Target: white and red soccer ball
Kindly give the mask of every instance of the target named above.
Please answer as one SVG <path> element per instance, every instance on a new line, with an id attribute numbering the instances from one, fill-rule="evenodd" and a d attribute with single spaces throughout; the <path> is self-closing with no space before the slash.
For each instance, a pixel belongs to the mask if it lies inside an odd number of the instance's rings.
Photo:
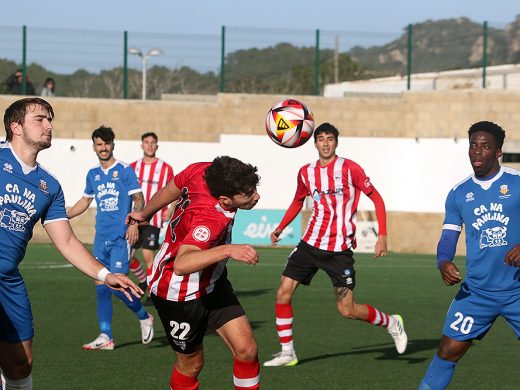
<path id="1" fill-rule="evenodd" d="M 314 120 L 313 115 L 307 107 L 300 101 L 293 99 L 287 99 L 273 105 L 269 110 L 266 116 L 265 123 L 266 131 L 272 141 L 283 147 L 290 148 L 295 148 L 302 145 L 309 140 L 313 133 L 314 129 Z"/>

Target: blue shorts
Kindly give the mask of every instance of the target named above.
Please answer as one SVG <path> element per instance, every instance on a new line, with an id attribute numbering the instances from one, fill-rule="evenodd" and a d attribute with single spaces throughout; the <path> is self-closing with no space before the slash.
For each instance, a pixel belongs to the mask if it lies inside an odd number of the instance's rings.
<path id="1" fill-rule="evenodd" d="M 22 277 L 18 272 L 18 275 L 5 277 L 0 275 L 0 340 L 12 343 L 18 343 L 23 341 L 30 340 L 34 337 L 34 328 L 32 312 L 30 303 L 26 288 Z"/>
<path id="2" fill-rule="evenodd" d="M 520 337 L 520 294 L 512 294 L 508 296 L 502 296 L 486 294 L 479 291 L 471 290 L 467 284 L 463 283 L 457 295 L 452 302 L 447 314 L 443 331 L 443 335 L 447 336 L 458 341 L 465 341 L 475 339 L 481 340 L 489 330 L 498 316 L 502 316 L 509 324 L 519 339 Z"/>
<path id="3" fill-rule="evenodd" d="M 95 239 L 93 254 L 109 271 L 113 273 L 128 274 L 129 270 L 129 263 L 131 248 L 127 240 L 123 238 L 120 238 L 113 241 L 107 241 Z"/>

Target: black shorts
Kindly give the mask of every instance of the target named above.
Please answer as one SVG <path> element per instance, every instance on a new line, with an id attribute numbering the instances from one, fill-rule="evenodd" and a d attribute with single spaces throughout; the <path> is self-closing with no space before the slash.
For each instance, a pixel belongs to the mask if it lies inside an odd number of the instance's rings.
<path id="1" fill-rule="evenodd" d="M 355 275 L 353 253 L 350 249 L 342 252 L 335 252 L 318 249 L 302 241 L 301 241 L 290 254 L 282 274 L 291 279 L 295 280 L 304 285 L 309 285 L 316 272 L 320 269 L 326 272 L 335 287 L 346 287 L 353 290 L 355 286 Z"/>
<path id="2" fill-rule="evenodd" d="M 139 225 L 139 236 L 137 241 L 134 245 L 134 248 L 137 249 L 142 247 L 144 249 L 156 250 L 160 248 L 159 240 L 160 230 L 159 228 L 152 225 Z"/>
<path id="3" fill-rule="evenodd" d="M 196 351 L 202 343 L 207 328 L 216 330 L 228 322 L 246 314 L 234 292 L 230 282 L 226 278 L 222 278 L 217 283 L 213 292 L 198 299 L 182 302 L 171 301 L 160 298 L 153 294 L 151 296 L 164 328 L 171 347 L 177 352 L 184 354 L 190 354 Z"/>

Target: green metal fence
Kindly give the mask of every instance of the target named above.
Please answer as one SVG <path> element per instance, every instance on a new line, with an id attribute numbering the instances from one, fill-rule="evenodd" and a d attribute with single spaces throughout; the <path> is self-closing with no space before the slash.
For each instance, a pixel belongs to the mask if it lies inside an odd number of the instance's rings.
<path id="1" fill-rule="evenodd" d="M 411 74 L 471 68 L 479 68 L 481 72 L 481 88 L 487 88 L 487 66 L 518 62 L 520 55 L 510 50 L 512 40 L 518 39 L 510 34 L 516 25 L 480 24 L 461 17 L 456 20 L 432 21 L 407 26 L 398 32 L 327 31 L 315 29 L 295 30 L 224 27 L 214 35 L 172 34 L 123 31 L 119 32 L 46 28 L 0 26 L 0 83 L 19 67 L 23 72 L 23 93 L 27 93 L 27 82 L 32 82 L 38 94 L 46 77 L 54 77 L 57 96 L 98 97 L 106 98 L 159 99 L 163 93 L 182 94 L 214 94 L 220 92 L 298 94 L 321 95 L 325 84 L 397 75 L 402 78 L 403 89 L 414 89 L 422 87 Z M 6 86 L 1 85 L 0 93 L 10 93 Z M 437 79 L 430 88 L 435 90 Z"/>

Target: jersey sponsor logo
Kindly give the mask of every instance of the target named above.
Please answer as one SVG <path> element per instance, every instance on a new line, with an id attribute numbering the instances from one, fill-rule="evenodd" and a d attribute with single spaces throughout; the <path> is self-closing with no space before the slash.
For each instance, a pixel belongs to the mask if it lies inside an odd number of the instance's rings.
<path id="1" fill-rule="evenodd" d="M 503 205 L 500 203 L 491 202 L 489 206 L 481 205 L 473 210 L 474 215 L 477 216 L 476 221 L 472 223 L 472 227 L 479 231 L 486 222 L 491 221 L 497 221 L 504 225 L 508 225 L 509 221 L 509 217 L 503 213 Z"/>
<path id="2" fill-rule="evenodd" d="M 8 209 L 9 208 L 5 208 L 0 211 L 0 227 L 9 229 L 13 231 L 24 232 L 25 230 L 25 225 L 31 218 L 25 213 L 20 211 Z"/>
<path id="3" fill-rule="evenodd" d="M 111 211 L 115 211 L 119 210 L 118 205 L 118 198 L 114 197 L 104 199 L 100 200 L 100 210 L 103 211 L 109 212 Z"/>
<path id="4" fill-rule="evenodd" d="M 6 162 L 7 163 L 4 163 L 3 171 L 5 171 L 9 173 L 12 173 L 13 168 L 11 164 Z"/>
<path id="5" fill-rule="evenodd" d="M 466 195 L 466 202 L 474 201 L 474 193 L 472 192 L 468 192 Z"/>
<path id="6" fill-rule="evenodd" d="M 206 226 L 202 225 L 196 227 L 193 231 L 192 236 L 195 240 L 203 242 L 207 242 L 210 238 L 210 231 Z"/>
<path id="7" fill-rule="evenodd" d="M 344 193 L 343 188 L 338 188 L 336 189 L 329 189 L 321 191 L 317 189 L 314 189 L 312 196 L 315 201 L 319 201 L 321 199 L 322 195 L 343 195 Z"/>
<path id="8" fill-rule="evenodd" d="M 119 195 L 119 191 L 115 188 L 115 183 L 109 182 L 106 183 L 98 184 L 96 197 L 101 211 L 115 211 L 119 210 L 118 205 Z M 106 197 L 103 199 L 101 198 Z"/>
<path id="9" fill-rule="evenodd" d="M 5 187 L 6 194 L 0 194 L 0 205 L 14 204 L 20 206 L 25 209 L 26 213 L 31 217 L 36 213 L 36 210 L 34 204 L 36 200 L 36 194 L 23 186 L 23 191 L 18 184 L 7 183 Z"/>
<path id="10" fill-rule="evenodd" d="M 507 232 L 507 227 L 503 226 L 496 226 L 498 227 L 488 228 L 483 230 L 480 238 L 480 249 L 488 247 L 495 247 L 508 245 L 508 243 L 505 239 Z"/>

